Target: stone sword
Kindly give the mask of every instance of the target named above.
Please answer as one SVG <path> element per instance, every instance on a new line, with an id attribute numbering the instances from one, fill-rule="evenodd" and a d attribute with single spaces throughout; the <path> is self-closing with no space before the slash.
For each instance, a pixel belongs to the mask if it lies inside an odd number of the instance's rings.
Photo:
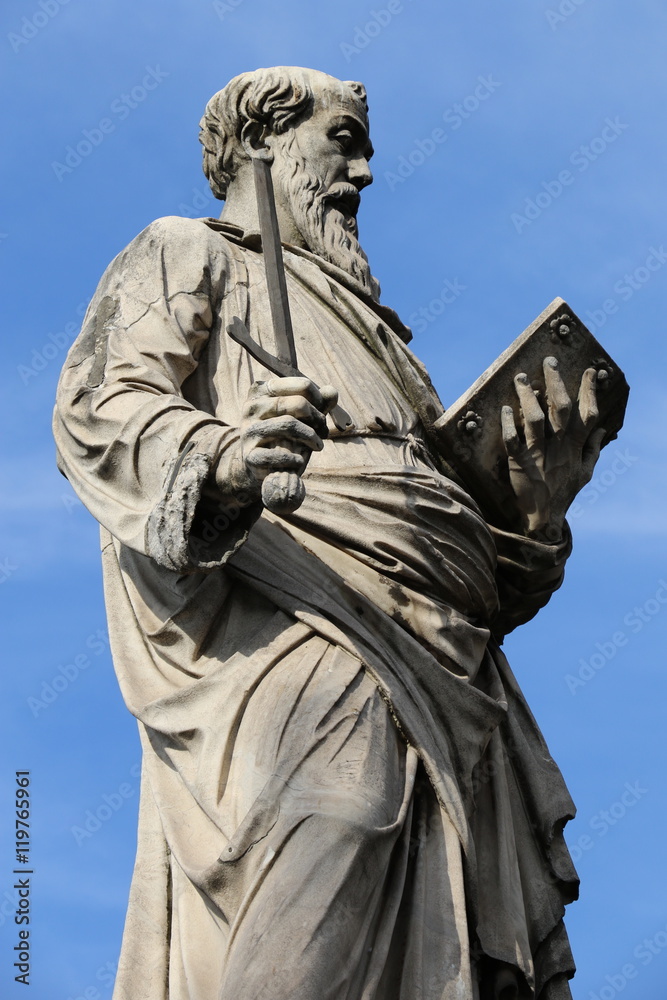
<path id="1" fill-rule="evenodd" d="M 267 157 L 261 155 L 252 159 L 261 237 L 274 337 L 275 355 L 269 353 L 251 337 L 245 325 L 237 315 L 227 327 L 228 335 L 247 350 L 250 355 L 263 366 L 279 377 L 304 377 L 298 368 L 275 201 L 270 162 Z M 301 477 L 296 472 L 272 472 L 262 481 L 262 500 L 266 508 L 277 514 L 287 514 L 297 510 L 305 497 L 305 491 Z M 351 430 L 354 424 L 347 412 L 338 405 L 331 411 L 332 420 L 340 431 Z"/>

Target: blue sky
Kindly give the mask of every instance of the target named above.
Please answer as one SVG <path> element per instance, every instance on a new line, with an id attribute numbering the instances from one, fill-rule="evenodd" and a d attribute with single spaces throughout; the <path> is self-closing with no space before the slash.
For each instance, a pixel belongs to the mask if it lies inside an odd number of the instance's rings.
<path id="1" fill-rule="evenodd" d="M 666 7 L 656 0 L 516 0 L 511 4 L 414 0 L 316 4 L 287 0 L 140 0 L 5 0 L 0 18 L 4 199 L 0 217 L 5 353 L 0 398 L 4 435 L 0 576 L 5 664 L 1 712 L 3 817 L 12 817 L 14 770 L 31 768 L 33 804 L 33 1000 L 109 999 L 133 860 L 140 753 L 136 728 L 117 691 L 106 641 L 97 527 L 55 469 L 49 423 L 57 376 L 87 301 L 109 260 L 157 216 L 219 214 L 201 171 L 197 124 L 207 99 L 239 71 L 277 64 L 306 65 L 367 84 L 371 113 L 375 182 L 364 194 L 359 230 L 387 302 L 415 327 L 414 349 L 427 364 L 444 402 L 455 400 L 557 294 L 589 324 L 626 374 L 632 390 L 625 428 L 605 452 L 572 520 L 575 545 L 564 586 L 538 618 L 507 639 L 507 653 L 580 809 L 568 832 L 582 880 L 582 899 L 569 909 L 568 926 L 579 970 L 573 985 L 574 1000 L 662 1000 L 667 973 L 667 858 L 665 850 L 665 624 L 667 620 L 665 486 L 664 314 L 667 277 Z M 0 833 L 0 980 L 4 997 L 24 996 L 13 980 L 13 837 L 4 819 Z"/>

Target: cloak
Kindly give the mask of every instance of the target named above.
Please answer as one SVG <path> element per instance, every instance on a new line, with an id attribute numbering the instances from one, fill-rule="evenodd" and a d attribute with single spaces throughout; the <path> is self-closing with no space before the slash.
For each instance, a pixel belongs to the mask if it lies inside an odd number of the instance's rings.
<path id="1" fill-rule="evenodd" d="M 114 663 L 125 702 L 138 721 L 144 751 L 138 847 L 114 1000 L 253 1000 L 288 997 L 340 1000 L 474 1000 L 497 996 L 566 1000 L 574 968 L 563 923 L 564 904 L 576 897 L 577 879 L 561 831 L 575 807 L 499 646 L 505 633 L 534 616 L 561 583 L 571 536 L 552 546 L 485 523 L 482 498 L 472 498 L 442 456 L 431 427 L 444 410 L 423 367 L 406 345 L 411 336 L 394 312 L 368 298 L 349 275 L 307 251 L 285 245 L 284 256 L 299 367 L 319 384 L 332 383 L 355 426 L 344 434 L 332 427 L 322 452 L 313 454 L 305 474 L 306 500 L 297 512 L 283 518 L 212 489 L 216 469 L 238 437 L 243 403 L 253 382 L 273 377 L 224 332 L 235 315 L 270 353 L 272 332 L 259 236 L 217 222 L 170 217 L 151 224 L 111 263 L 100 283 L 60 377 L 54 423 L 59 467 L 100 525 L 105 595 Z"/>

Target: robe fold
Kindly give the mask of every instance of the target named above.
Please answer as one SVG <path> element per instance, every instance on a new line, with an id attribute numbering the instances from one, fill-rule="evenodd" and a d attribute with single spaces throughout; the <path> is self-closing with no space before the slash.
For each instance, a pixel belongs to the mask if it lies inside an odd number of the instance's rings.
<path id="1" fill-rule="evenodd" d="M 562 920 L 565 904 L 576 896 L 577 880 L 561 832 L 574 807 L 499 645 L 504 634 L 534 616 L 560 584 L 571 538 L 549 545 L 491 526 L 439 451 L 431 427 L 443 410 L 425 371 L 406 345 L 410 334 L 393 312 L 368 298 L 348 275 L 305 250 L 285 246 L 284 255 L 299 367 L 319 384 L 333 384 L 355 427 L 341 434 L 332 426 L 322 452 L 313 454 L 304 477 L 307 498 L 297 512 L 282 518 L 213 489 L 216 466 L 238 439 L 242 407 L 252 383 L 273 377 L 224 332 L 235 315 L 270 353 L 274 347 L 262 257 L 257 237 L 214 221 L 165 218 L 150 225 L 112 262 L 102 279 L 61 376 L 54 422 L 60 468 L 101 526 L 105 594 L 115 668 L 126 704 L 138 720 L 144 753 L 138 849 L 114 1000 L 486 1000 L 497 996 L 565 1000 L 574 968 Z"/>

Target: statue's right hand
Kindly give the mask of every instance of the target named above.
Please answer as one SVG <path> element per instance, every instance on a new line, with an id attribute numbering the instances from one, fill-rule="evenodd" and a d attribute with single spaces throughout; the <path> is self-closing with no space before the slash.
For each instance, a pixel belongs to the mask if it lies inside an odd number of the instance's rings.
<path id="1" fill-rule="evenodd" d="M 313 451 L 322 451 L 327 434 L 326 415 L 337 404 L 338 392 L 331 386 L 318 387 L 306 377 L 276 377 L 252 385 L 243 408 L 240 443 L 242 456 L 246 469 L 257 482 L 261 482 L 272 473 L 287 471 L 302 475 Z"/>

